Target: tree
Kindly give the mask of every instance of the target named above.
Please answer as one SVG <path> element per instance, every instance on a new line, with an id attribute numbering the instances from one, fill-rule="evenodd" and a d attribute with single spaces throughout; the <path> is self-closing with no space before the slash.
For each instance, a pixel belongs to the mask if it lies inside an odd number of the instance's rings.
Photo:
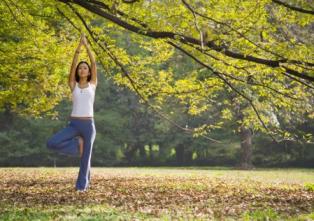
<path id="1" fill-rule="evenodd" d="M 110 57 L 115 67 L 120 68 L 121 74 L 115 75 L 115 80 L 141 94 L 142 100 L 149 99 L 150 94 L 155 94 L 159 91 L 168 91 L 167 95 L 161 93 L 156 97 L 157 109 L 162 104 L 163 97 L 175 92 L 174 82 L 185 81 L 185 87 L 194 88 L 201 87 L 202 89 L 193 93 L 193 99 L 189 99 L 192 106 L 191 110 L 199 114 L 207 109 L 210 105 L 201 97 L 212 98 L 222 92 L 235 93 L 239 103 L 249 103 L 248 107 L 244 110 L 245 116 L 241 123 L 244 127 L 252 123 L 252 130 L 261 131 L 270 135 L 274 140 L 283 139 L 295 139 L 270 120 L 273 115 L 278 115 L 281 108 L 292 114 L 301 121 L 305 115 L 313 116 L 312 103 L 313 85 L 312 61 L 309 55 L 313 46 L 306 37 L 306 31 L 287 32 L 287 27 L 292 26 L 300 29 L 309 30 L 311 14 L 301 13 L 270 1 L 248 2 L 221 1 L 214 3 L 203 1 L 194 2 L 180 1 L 167 2 L 153 1 L 134 2 L 133 4 L 115 1 L 86 1 L 76 0 L 72 1 L 60 0 L 65 3 L 77 17 L 77 23 L 86 28 L 99 49 Z M 151 67 L 156 66 L 162 67 L 159 63 L 167 61 L 173 54 L 174 48 L 195 61 L 198 67 L 189 73 L 180 73 L 180 79 L 174 78 L 171 68 L 159 71 L 159 77 Z M 131 31 L 131 41 L 145 48 L 150 56 L 141 57 L 132 55 L 118 45 L 112 37 L 122 29 Z M 88 18 L 99 14 L 94 19 L 105 18 L 108 22 L 93 24 Z M 204 71 L 207 77 L 200 82 L 195 76 L 204 75 Z M 191 95 L 184 96 L 178 95 L 179 100 L 188 99 Z M 76 5 L 86 9 L 83 13 L 78 11 Z M 168 78 L 161 78 L 161 73 Z"/>
<path id="2" fill-rule="evenodd" d="M 287 140 L 311 140 L 313 136 L 306 136 L 302 132 L 295 134 L 287 133 L 279 120 L 282 116 L 287 123 L 301 123 L 308 119 L 313 119 L 313 59 L 311 55 L 313 44 L 310 39 L 312 14 L 306 1 L 298 6 L 294 4 L 284 4 L 280 1 L 263 0 L 258 2 L 250 1 L 237 2 L 228 0 L 214 2 L 202 0 L 198 1 L 131 1 L 63 0 L 57 1 L 46 1 L 42 7 L 56 15 L 50 22 L 55 19 L 63 24 L 68 23 L 72 34 L 84 30 L 88 33 L 88 38 L 105 70 L 115 70 L 107 73 L 118 85 L 128 87 L 138 94 L 141 102 L 145 103 L 157 113 L 182 130 L 192 132 L 197 136 L 208 136 L 212 129 L 221 127 L 225 121 L 221 117 L 224 113 L 231 112 L 230 119 L 238 122 L 238 129 L 249 129 L 255 133 L 259 131 L 268 134 L 274 141 Z M 205 122 L 195 128 L 185 128 L 162 113 L 163 105 L 170 95 L 183 104 L 189 104 L 189 114 L 193 117 L 204 114 L 209 110 L 220 110 L 209 123 Z M 192 68 L 180 69 L 168 65 L 172 59 L 177 59 L 181 56 L 188 58 Z M 242 104 L 241 110 L 242 116 L 239 120 L 233 112 L 235 104 Z M 115 36 L 125 35 L 128 30 L 125 42 Z M 130 46 L 135 49 L 140 48 L 145 51 L 140 53 L 136 50 L 128 50 Z M 223 103 L 225 108 L 215 108 L 217 103 Z M 11 2 L 1 8 L 8 10 Z"/>
<path id="3" fill-rule="evenodd" d="M 64 25 L 64 23 L 57 23 L 57 14 L 54 13 L 52 1 L 34 1 L 36 2 L 22 1 L 15 2 L 6 0 L 0 2 L 0 20 L 1 24 L 0 31 L 0 56 L 1 68 L 0 72 L 1 78 L 0 83 L 1 87 L 0 96 L 0 108 L 2 111 L 13 112 L 26 116 L 30 115 L 39 117 L 43 115 L 53 117 L 58 116 L 53 109 L 62 99 L 69 96 L 69 89 L 64 84 L 68 71 L 72 54 L 73 38 L 69 32 L 69 25 Z"/>

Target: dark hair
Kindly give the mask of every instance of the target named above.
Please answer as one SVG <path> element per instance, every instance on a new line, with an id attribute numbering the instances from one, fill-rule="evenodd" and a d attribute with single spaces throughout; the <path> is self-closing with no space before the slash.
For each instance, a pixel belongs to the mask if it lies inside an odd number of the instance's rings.
<path id="1" fill-rule="evenodd" d="M 83 63 L 87 64 L 89 71 L 90 74 L 88 75 L 87 79 L 88 83 L 91 79 L 91 68 L 89 64 L 85 61 L 81 61 L 77 64 L 75 74 L 75 78 L 76 82 L 79 82 L 80 78 L 78 73 L 78 69 L 80 64 Z"/>

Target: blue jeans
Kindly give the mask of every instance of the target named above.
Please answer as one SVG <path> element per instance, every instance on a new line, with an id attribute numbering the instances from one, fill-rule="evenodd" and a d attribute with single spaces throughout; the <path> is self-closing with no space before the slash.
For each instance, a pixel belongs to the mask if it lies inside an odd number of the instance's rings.
<path id="1" fill-rule="evenodd" d="M 82 156 L 80 160 L 80 167 L 78 177 L 76 183 L 76 190 L 85 190 L 88 188 L 90 181 L 90 173 L 91 161 L 92 149 L 93 145 L 96 135 L 96 130 L 95 126 L 94 119 L 75 119 L 71 118 L 67 126 L 59 131 L 50 138 L 48 140 L 46 144 L 47 148 L 58 152 L 62 154 L 73 156 L 80 156 L 79 149 L 79 136 L 83 137 L 84 143 Z"/>

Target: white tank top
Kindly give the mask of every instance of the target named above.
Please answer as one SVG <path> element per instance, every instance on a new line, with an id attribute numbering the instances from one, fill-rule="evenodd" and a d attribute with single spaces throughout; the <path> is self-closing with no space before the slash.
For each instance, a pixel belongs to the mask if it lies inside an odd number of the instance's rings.
<path id="1" fill-rule="evenodd" d="M 76 117 L 93 117 L 93 108 L 95 93 L 96 87 L 95 85 L 88 82 L 88 87 L 84 88 L 79 88 L 78 84 L 79 83 L 75 82 L 75 86 L 72 92 L 72 111 L 71 116 Z"/>

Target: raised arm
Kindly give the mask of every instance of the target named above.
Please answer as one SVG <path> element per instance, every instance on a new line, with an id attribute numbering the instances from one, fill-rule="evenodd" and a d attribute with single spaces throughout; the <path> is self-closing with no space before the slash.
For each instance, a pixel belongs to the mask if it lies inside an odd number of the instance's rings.
<path id="1" fill-rule="evenodd" d="M 76 50 L 75 51 L 75 52 L 72 62 L 70 70 L 69 78 L 68 79 L 68 83 L 71 89 L 72 92 L 75 86 L 76 81 L 75 78 L 75 72 L 77 64 L 78 58 L 80 52 L 80 48 L 83 44 L 83 38 L 82 36 L 84 35 L 81 35 L 80 42 Z"/>
<path id="2" fill-rule="evenodd" d="M 97 68 L 95 59 L 93 54 L 87 41 L 87 39 L 85 35 L 84 35 L 83 39 L 83 43 L 85 46 L 87 50 L 88 55 L 90 59 L 91 65 L 91 78 L 90 82 L 96 85 L 94 86 L 97 86 Z"/>

